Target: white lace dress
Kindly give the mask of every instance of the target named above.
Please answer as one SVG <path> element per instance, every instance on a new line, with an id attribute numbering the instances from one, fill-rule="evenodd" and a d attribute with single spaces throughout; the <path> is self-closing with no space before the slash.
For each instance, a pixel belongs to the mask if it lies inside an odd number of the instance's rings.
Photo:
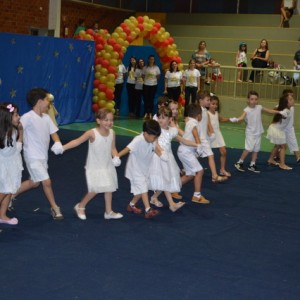
<path id="1" fill-rule="evenodd" d="M 208 113 L 210 117 L 211 124 L 213 128 L 215 134 L 215 138 L 214 140 L 210 142 L 211 148 L 218 148 L 223 147 L 225 146 L 225 142 L 222 134 L 220 130 L 219 121 L 219 116 L 218 112 L 215 112 L 213 115 L 212 113 L 208 111 Z"/>
<path id="2" fill-rule="evenodd" d="M 168 161 L 163 161 L 156 153 L 153 157 L 152 162 L 149 168 L 149 190 L 158 191 L 179 192 L 181 188 L 180 171 L 172 151 L 171 144 L 172 139 L 178 135 L 178 131 L 177 128 L 171 127 L 168 129 L 162 129 L 160 137 L 158 138 L 158 142 L 161 147 L 168 155 Z"/>
<path id="3" fill-rule="evenodd" d="M 97 130 L 98 129 L 93 129 L 95 135 L 95 139 L 93 142 L 89 142 L 89 146 L 87 160 L 85 168 L 86 168 L 86 177 L 88 189 L 89 192 L 101 193 L 106 192 L 114 192 L 118 187 L 117 173 L 112 161 L 112 155 L 111 153 L 113 137 L 113 131 L 112 129 L 107 137 L 102 136 Z"/>
<path id="4" fill-rule="evenodd" d="M 0 193 L 7 194 L 12 194 L 16 193 L 19 188 L 21 184 L 23 166 L 21 154 L 19 152 L 16 148 L 16 139 L 17 133 L 16 130 L 13 134 L 13 147 L 6 147 L 0 150 Z M 5 143 L 6 145 L 6 140 Z"/>

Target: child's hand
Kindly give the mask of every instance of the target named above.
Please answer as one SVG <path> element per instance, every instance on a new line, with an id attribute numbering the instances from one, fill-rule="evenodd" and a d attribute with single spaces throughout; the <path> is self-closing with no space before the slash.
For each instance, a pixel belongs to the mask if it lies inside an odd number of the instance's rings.
<path id="1" fill-rule="evenodd" d="M 113 163 L 115 167 L 119 167 L 121 165 L 121 161 L 119 157 L 118 156 L 114 156 L 112 160 Z"/>
<path id="2" fill-rule="evenodd" d="M 236 123 L 240 120 L 238 118 L 234 117 L 233 118 L 229 118 L 229 121 L 233 123 Z"/>
<path id="3" fill-rule="evenodd" d="M 282 111 L 277 112 L 282 115 L 283 118 L 287 118 L 287 111 L 286 110 L 282 110 Z"/>
<path id="4" fill-rule="evenodd" d="M 197 147 L 196 152 L 197 156 L 199 156 L 200 157 L 203 153 L 203 148 L 201 144 L 198 144 Z"/>
<path id="5" fill-rule="evenodd" d="M 209 141 L 212 142 L 214 141 L 216 137 L 215 133 L 210 133 L 212 134 L 208 136 Z"/>
<path id="6" fill-rule="evenodd" d="M 167 162 L 169 159 L 168 154 L 164 151 L 162 151 L 160 157 L 161 160 Z"/>
<path id="7" fill-rule="evenodd" d="M 64 150 L 63 146 L 62 146 L 61 142 L 55 142 L 51 148 L 51 150 L 55 155 L 62 154 L 63 154 Z"/>

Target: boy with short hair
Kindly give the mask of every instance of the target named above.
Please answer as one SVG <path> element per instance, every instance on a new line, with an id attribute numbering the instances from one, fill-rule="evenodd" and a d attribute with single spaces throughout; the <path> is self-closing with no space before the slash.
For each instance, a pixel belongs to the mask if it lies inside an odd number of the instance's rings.
<path id="1" fill-rule="evenodd" d="M 158 215 L 159 211 L 151 208 L 150 206 L 148 194 L 148 186 L 149 168 L 155 151 L 161 151 L 154 148 L 154 143 L 160 135 L 161 129 L 158 122 L 154 120 L 146 120 L 143 124 L 143 132 L 137 136 L 122 150 L 118 154 L 119 158 L 129 153 L 130 153 L 127 162 L 125 174 L 125 177 L 130 180 L 131 188 L 131 192 L 134 195 L 127 208 L 127 211 L 136 214 L 141 214 L 142 210 L 136 206 L 137 202 L 142 199 L 145 209 L 145 218 L 147 219 L 152 218 Z M 156 153 L 160 156 L 164 153 Z"/>
<path id="2" fill-rule="evenodd" d="M 63 216 L 55 200 L 51 182 L 48 172 L 48 152 L 50 141 L 50 135 L 54 143 L 54 147 L 61 153 L 63 152 L 63 148 L 57 133 L 58 129 L 52 121 L 47 112 L 50 103 L 48 97 L 49 93 L 47 90 L 40 88 L 34 88 L 27 93 L 27 101 L 32 108 L 32 110 L 26 113 L 21 117 L 20 121 L 23 127 L 24 134 L 23 141 L 24 144 L 23 149 L 24 159 L 31 178 L 22 183 L 20 188 L 15 196 L 16 196 L 32 188 L 37 188 L 42 181 L 44 193 L 51 206 L 51 213 L 55 221 L 63 219 Z"/>

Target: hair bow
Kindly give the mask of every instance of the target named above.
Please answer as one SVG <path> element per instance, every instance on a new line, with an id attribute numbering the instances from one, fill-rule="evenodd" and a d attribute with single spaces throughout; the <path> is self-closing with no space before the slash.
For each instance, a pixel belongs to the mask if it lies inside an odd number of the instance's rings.
<path id="1" fill-rule="evenodd" d="M 8 104 L 6 107 L 9 111 L 11 114 L 13 112 L 15 108 L 14 108 L 12 104 Z"/>

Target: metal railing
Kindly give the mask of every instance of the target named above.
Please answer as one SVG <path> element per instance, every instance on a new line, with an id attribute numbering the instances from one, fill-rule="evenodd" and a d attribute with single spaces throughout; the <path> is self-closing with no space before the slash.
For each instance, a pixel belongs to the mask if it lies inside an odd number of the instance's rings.
<path id="1" fill-rule="evenodd" d="M 219 69 L 221 75 L 218 76 L 212 67 L 207 68 L 207 79 L 210 83 L 205 85 L 205 89 L 222 96 L 226 96 L 234 98 L 244 98 L 250 90 L 254 90 L 259 93 L 261 99 L 277 100 L 284 89 L 293 89 L 295 101 L 299 103 L 300 91 L 300 82 L 292 78 L 296 76 L 300 77 L 300 71 L 289 69 L 272 69 L 266 68 L 262 69 L 256 68 L 240 68 L 233 66 L 220 66 Z M 249 82 L 249 77 L 252 70 L 255 74 L 253 82 Z M 242 82 L 237 80 L 239 70 L 242 74 Z"/>

